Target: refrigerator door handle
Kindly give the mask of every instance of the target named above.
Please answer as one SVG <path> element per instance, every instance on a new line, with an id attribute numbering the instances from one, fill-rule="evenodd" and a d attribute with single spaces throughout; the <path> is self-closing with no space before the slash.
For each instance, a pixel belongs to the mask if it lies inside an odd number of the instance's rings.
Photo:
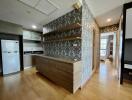
<path id="1" fill-rule="evenodd" d="M 18 51 L 14 51 L 14 53 L 18 53 Z"/>

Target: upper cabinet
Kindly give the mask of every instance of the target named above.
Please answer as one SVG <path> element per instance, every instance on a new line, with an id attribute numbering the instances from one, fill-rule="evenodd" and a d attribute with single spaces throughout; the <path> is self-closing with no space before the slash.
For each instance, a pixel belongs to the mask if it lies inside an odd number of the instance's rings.
<path id="1" fill-rule="evenodd" d="M 40 40 L 41 42 L 41 34 L 35 33 L 37 32 L 32 32 L 31 36 L 32 40 Z"/>
<path id="2" fill-rule="evenodd" d="M 37 51 L 43 51 L 42 44 L 42 40 L 41 36 L 42 38 L 42 33 L 36 32 L 35 31 L 23 30 L 23 48 L 24 52 L 27 52 L 32 51 L 30 52 Z"/>
<path id="3" fill-rule="evenodd" d="M 23 30 L 23 38 L 24 40 L 28 40 L 41 41 L 41 34 L 37 32 L 30 31 L 26 30 Z"/>
<path id="4" fill-rule="evenodd" d="M 31 39 L 31 35 L 29 31 L 25 30 L 23 30 L 23 39 Z"/>

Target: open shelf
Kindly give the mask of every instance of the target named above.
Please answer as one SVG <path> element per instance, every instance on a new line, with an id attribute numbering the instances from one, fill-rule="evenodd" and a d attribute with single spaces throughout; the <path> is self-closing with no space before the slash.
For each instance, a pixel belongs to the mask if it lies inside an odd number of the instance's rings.
<path id="1" fill-rule="evenodd" d="M 27 39 L 23 39 L 24 42 L 41 42 L 41 40 L 35 40 Z"/>
<path id="2" fill-rule="evenodd" d="M 47 35 L 48 34 L 55 33 L 59 33 L 69 31 L 69 30 L 81 28 L 81 25 L 78 23 L 74 23 L 76 24 L 71 24 L 64 27 L 61 27 L 55 30 L 44 34 L 43 36 Z"/>
<path id="3" fill-rule="evenodd" d="M 41 50 L 37 51 L 24 51 L 24 55 L 28 55 L 35 54 L 43 54 L 43 51 Z"/>
<path id="4" fill-rule="evenodd" d="M 74 40 L 81 40 L 81 33 L 73 35 L 70 36 L 67 36 L 62 38 L 50 39 L 43 41 L 46 42 L 52 42 L 61 41 Z"/>

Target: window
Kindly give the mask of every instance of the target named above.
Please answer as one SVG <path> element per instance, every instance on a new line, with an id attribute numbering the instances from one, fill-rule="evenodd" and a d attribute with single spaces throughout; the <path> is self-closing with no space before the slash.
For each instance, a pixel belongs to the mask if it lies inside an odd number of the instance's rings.
<path id="1" fill-rule="evenodd" d="M 101 56 L 105 56 L 106 54 L 106 50 L 100 50 L 100 54 Z"/>
<path id="2" fill-rule="evenodd" d="M 106 54 L 107 44 L 107 39 L 103 38 L 102 37 L 101 42 L 100 55 L 103 56 L 107 55 Z"/>

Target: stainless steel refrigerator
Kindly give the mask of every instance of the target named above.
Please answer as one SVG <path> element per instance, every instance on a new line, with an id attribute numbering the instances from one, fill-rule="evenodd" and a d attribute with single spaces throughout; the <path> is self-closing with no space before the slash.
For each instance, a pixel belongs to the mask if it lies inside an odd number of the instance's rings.
<path id="1" fill-rule="evenodd" d="M 15 40 L 1 40 L 1 44 L 2 54 L 2 60 L 3 74 L 4 75 L 13 73 L 21 71 L 20 70 L 20 61 L 19 46 L 19 41 Z"/>

